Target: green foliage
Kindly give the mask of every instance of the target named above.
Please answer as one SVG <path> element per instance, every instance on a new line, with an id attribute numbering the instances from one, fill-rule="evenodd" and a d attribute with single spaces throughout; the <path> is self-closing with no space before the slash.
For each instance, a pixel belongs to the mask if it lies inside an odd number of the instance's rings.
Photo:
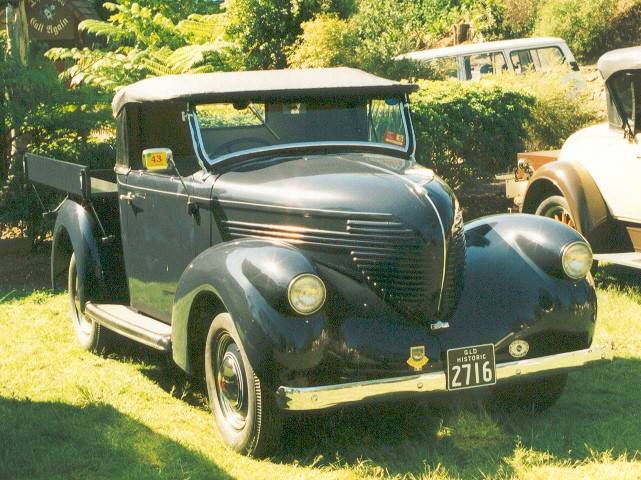
<path id="1" fill-rule="evenodd" d="M 349 15 L 354 7 L 354 0 L 230 0 L 227 4 L 227 34 L 239 46 L 243 66 L 248 69 L 281 68 L 286 67 L 286 51 L 295 41 L 297 37 L 301 32 L 301 24 L 311 19 L 318 14 L 336 14 L 342 17 Z"/>
<path id="2" fill-rule="evenodd" d="M 449 81 L 433 82 L 421 82 L 421 90 L 412 97 L 415 129 L 417 133 L 417 159 L 420 163 L 433 168 L 455 188 L 475 181 L 491 179 L 498 173 L 508 171 L 514 164 L 517 152 L 523 151 L 527 133 L 526 125 L 531 119 L 536 100 L 534 96 L 514 88 L 502 87 L 494 83 Z"/>
<path id="3" fill-rule="evenodd" d="M 504 6 L 500 0 L 361 0 L 355 13 L 345 20 L 337 15 L 320 14 L 301 25 L 302 32 L 293 46 L 285 49 L 290 66 L 311 67 L 346 65 L 357 67 L 371 72 L 393 77 L 416 75 L 418 66 L 409 64 L 400 65 L 393 60 L 397 55 L 426 47 L 450 32 L 453 25 L 461 21 L 470 22 L 481 37 L 487 39 L 497 38 L 504 34 Z"/>
<path id="4" fill-rule="evenodd" d="M 214 14 L 220 12 L 220 3 L 212 0 L 175 0 L 171 1 L 165 0 L 138 0 L 137 3 L 161 14 L 172 21 L 177 22 L 197 12 L 199 14 Z M 131 6 L 134 2 L 130 0 L 118 0 L 120 4 Z"/>
<path id="5" fill-rule="evenodd" d="M 44 224 L 40 215 L 42 210 L 34 195 L 32 187 L 25 183 L 20 155 L 10 155 L 9 145 L 16 145 L 19 150 L 23 149 L 73 162 L 93 163 L 98 166 L 107 154 L 105 145 L 96 142 L 91 134 L 94 130 L 107 127 L 111 120 L 108 99 L 91 88 L 78 88 L 70 90 L 58 79 L 57 72 L 51 63 L 37 57 L 26 67 L 20 65 L 12 58 L 5 55 L 3 48 L 0 60 L 0 90 L 7 100 L 0 109 L 2 137 L 5 146 L 2 150 L 0 177 L 0 228 L 20 223 L 27 233 L 33 238 L 44 233 L 49 226 Z M 43 198 L 48 208 L 56 201 L 55 195 L 43 191 Z"/>
<path id="6" fill-rule="evenodd" d="M 563 73 L 549 73 L 544 75 L 504 75 L 479 82 L 460 82 L 455 80 L 436 82 L 425 81 L 420 83 L 422 89 L 412 97 L 415 129 L 417 133 L 417 160 L 424 165 L 431 166 L 454 187 L 490 179 L 514 167 L 517 152 L 560 148 L 567 137 L 578 130 L 601 120 L 601 107 L 592 100 L 587 92 L 578 92 L 574 85 L 563 79 Z"/>
<path id="7" fill-rule="evenodd" d="M 545 0 L 503 0 L 504 8 L 504 29 L 509 32 L 509 36 L 516 38 L 531 36 L 536 24 L 538 10 Z"/>
<path id="8" fill-rule="evenodd" d="M 527 75 L 502 75 L 499 81 L 502 86 L 518 89 L 535 97 L 536 101 L 531 111 L 531 119 L 526 126 L 527 132 L 525 147 L 527 151 L 536 151 L 560 148 L 565 141 L 571 134 L 580 129 L 603 120 L 602 103 L 593 98 L 589 89 L 578 90 L 575 85 L 566 78 L 563 72 L 549 72 L 545 74 L 532 73 Z"/>
<path id="9" fill-rule="evenodd" d="M 575 54 L 580 58 L 587 61 L 593 61 L 608 50 L 637 43 L 641 37 L 638 21 L 641 5 L 641 0 L 545 0 L 539 10 L 535 33 L 539 35 L 553 35 L 563 37 Z M 622 32 L 631 33 L 626 39 Z"/>
<path id="10" fill-rule="evenodd" d="M 69 66 L 62 76 L 73 85 L 86 84 L 98 86 L 105 90 L 112 91 L 120 87 L 149 76 L 224 70 L 230 68 L 230 44 L 224 41 L 224 14 L 194 14 L 176 23 L 162 13 L 136 3 L 126 2 L 121 4 L 105 3 L 104 7 L 112 13 L 108 21 L 86 20 L 80 24 L 79 29 L 92 34 L 103 41 L 92 48 L 53 48 L 46 54 L 51 60 L 64 62 Z"/>

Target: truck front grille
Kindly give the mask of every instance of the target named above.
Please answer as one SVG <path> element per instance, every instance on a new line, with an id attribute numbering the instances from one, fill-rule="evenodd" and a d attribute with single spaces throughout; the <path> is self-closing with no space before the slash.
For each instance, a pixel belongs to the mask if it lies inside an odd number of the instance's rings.
<path id="1" fill-rule="evenodd" d="M 417 231 L 390 216 L 379 219 L 355 219 L 347 217 L 333 220 L 334 230 L 317 229 L 296 225 L 284 225 L 242 222 L 227 219 L 223 221 L 223 230 L 231 239 L 246 238 L 274 239 L 288 242 L 308 250 L 349 256 L 352 260 L 354 274 L 359 276 L 386 302 L 398 311 L 413 320 L 428 321 L 436 315 L 441 286 L 443 270 L 442 246 L 428 245 Z"/>

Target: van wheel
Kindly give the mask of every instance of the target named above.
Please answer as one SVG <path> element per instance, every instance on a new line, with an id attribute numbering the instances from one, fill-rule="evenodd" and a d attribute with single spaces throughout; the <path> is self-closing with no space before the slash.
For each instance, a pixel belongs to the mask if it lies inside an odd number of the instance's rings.
<path id="1" fill-rule="evenodd" d="M 282 418 L 272 393 L 265 389 L 251 367 L 237 333 L 231 317 L 228 313 L 221 313 L 215 317 L 209 329 L 205 350 L 205 373 L 210 406 L 214 414 L 218 429 L 225 443 L 234 450 L 240 453 L 260 457 L 264 456 L 272 452 L 278 444 L 282 427 Z"/>
<path id="2" fill-rule="evenodd" d="M 577 228 L 575 221 L 572 216 L 567 200 L 562 196 L 556 195 L 547 198 L 539 205 L 535 213 L 537 215 L 543 216 L 554 219 L 576 230 Z"/>
<path id="3" fill-rule="evenodd" d="M 97 353 L 104 351 L 109 345 L 111 337 L 111 333 L 107 329 L 87 318 L 84 314 L 84 305 L 81 304 L 80 297 L 80 286 L 78 276 L 75 253 L 72 254 L 69 266 L 68 283 L 68 292 L 70 301 L 72 324 L 79 344 L 85 349 Z"/>
<path id="4" fill-rule="evenodd" d="M 567 383 L 568 374 L 559 374 L 538 379 L 518 382 L 504 386 L 497 386 L 492 388 L 494 404 L 500 408 L 512 412 L 516 412 L 532 414 L 541 413 L 556 403 L 562 394 Z"/>

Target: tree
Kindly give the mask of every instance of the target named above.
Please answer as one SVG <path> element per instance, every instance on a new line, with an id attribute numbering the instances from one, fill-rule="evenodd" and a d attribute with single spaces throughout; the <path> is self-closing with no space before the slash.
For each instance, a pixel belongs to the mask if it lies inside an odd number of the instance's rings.
<path id="1" fill-rule="evenodd" d="M 248 69 L 283 68 L 287 65 L 286 51 L 293 45 L 301 31 L 301 25 L 319 14 L 335 14 L 340 18 L 344 18 L 350 15 L 354 10 L 355 4 L 354 0 L 229 0 L 227 9 L 228 23 L 226 31 L 229 36 L 238 46 L 241 54 L 244 67 Z"/>
<path id="2" fill-rule="evenodd" d="M 194 14 L 176 23 L 161 13 L 137 3 L 127 2 L 120 4 L 106 2 L 103 6 L 112 13 L 107 21 L 95 20 L 85 20 L 79 25 L 79 29 L 94 35 L 98 40 L 92 48 L 55 48 L 46 53 L 51 60 L 67 62 L 68 67 L 62 76 L 73 85 L 86 84 L 94 85 L 110 91 L 149 76 L 212 71 L 230 69 L 232 45 L 224 40 L 224 14 Z"/>

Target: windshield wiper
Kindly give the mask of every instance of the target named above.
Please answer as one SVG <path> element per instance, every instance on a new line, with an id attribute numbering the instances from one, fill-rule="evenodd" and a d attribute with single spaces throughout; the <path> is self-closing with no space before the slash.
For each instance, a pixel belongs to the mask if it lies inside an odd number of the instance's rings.
<path id="1" fill-rule="evenodd" d="M 271 127 L 267 125 L 266 120 L 257 110 L 253 104 L 249 104 L 248 109 L 260 120 L 262 124 L 277 140 L 281 140 L 281 139 Z"/>

